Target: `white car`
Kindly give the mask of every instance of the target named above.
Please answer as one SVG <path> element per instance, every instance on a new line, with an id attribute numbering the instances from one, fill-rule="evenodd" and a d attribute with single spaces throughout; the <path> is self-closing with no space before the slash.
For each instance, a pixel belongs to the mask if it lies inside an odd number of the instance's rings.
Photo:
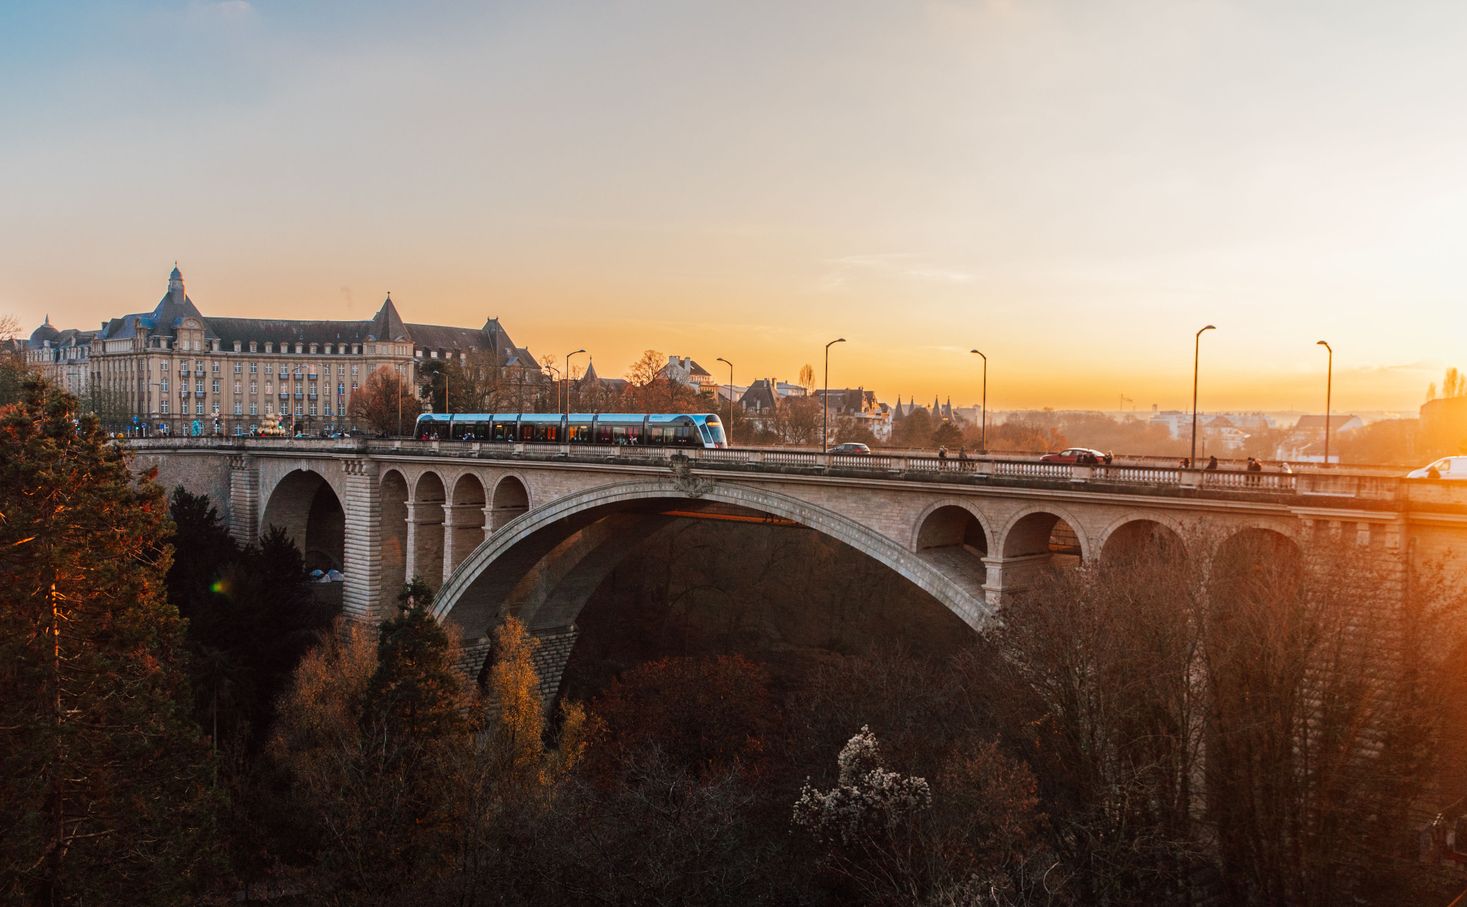
<path id="1" fill-rule="evenodd" d="M 1467 480 L 1467 456 L 1448 456 L 1440 459 L 1424 467 L 1412 471 L 1407 474 L 1406 478 L 1439 478 L 1445 480 Z"/>

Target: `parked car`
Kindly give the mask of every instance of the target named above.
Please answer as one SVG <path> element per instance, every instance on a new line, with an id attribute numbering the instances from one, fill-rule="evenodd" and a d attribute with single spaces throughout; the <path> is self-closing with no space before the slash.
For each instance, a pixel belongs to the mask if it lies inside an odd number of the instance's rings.
<path id="1" fill-rule="evenodd" d="M 1439 459 L 1428 465 L 1412 471 L 1407 474 L 1406 478 L 1437 478 L 1445 480 L 1467 480 L 1467 456 L 1450 456 Z"/>
<path id="2" fill-rule="evenodd" d="M 844 442 L 830 448 L 828 452 L 832 454 L 857 455 L 869 455 L 871 451 L 868 445 L 858 442 Z"/>
<path id="3" fill-rule="evenodd" d="M 1109 454 L 1095 449 L 1074 447 L 1065 449 L 1056 453 L 1049 453 L 1041 456 L 1041 462 L 1045 463 L 1090 465 L 1107 464 L 1111 463 L 1113 457 Z"/>

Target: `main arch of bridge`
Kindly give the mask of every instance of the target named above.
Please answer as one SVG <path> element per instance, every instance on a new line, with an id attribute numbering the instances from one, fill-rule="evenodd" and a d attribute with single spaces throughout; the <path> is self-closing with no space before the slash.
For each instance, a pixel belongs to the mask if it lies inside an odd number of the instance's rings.
<path id="1" fill-rule="evenodd" d="M 739 483 L 714 483 L 692 490 L 670 479 L 602 485 L 550 501 L 510 521 L 472 552 L 451 575 L 437 596 L 436 615 L 457 625 L 470 640 L 486 635 L 505 614 L 516 614 L 536 633 L 554 632 L 570 625 L 601 579 L 636 546 L 627 542 L 646 537 L 670 519 L 667 509 L 689 510 L 708 505 L 721 505 L 792 521 L 841 542 L 884 565 L 923 590 L 973 627 L 991 612 L 981 593 L 895 540 L 827 508 L 777 492 Z"/>

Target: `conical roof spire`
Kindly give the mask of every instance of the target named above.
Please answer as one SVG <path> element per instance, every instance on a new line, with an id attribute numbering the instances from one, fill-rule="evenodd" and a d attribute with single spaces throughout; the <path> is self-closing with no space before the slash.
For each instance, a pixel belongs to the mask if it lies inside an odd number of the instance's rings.
<path id="1" fill-rule="evenodd" d="M 408 339 L 409 335 L 405 324 L 401 318 L 388 291 L 384 302 L 372 320 L 370 335 L 374 340 L 399 340 Z"/>

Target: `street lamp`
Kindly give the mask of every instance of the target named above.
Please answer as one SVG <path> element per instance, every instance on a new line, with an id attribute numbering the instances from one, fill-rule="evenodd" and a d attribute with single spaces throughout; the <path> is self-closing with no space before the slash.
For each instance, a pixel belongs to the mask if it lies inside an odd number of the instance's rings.
<path id="1" fill-rule="evenodd" d="M 824 364 L 824 389 L 822 431 L 822 452 L 828 451 L 828 410 L 829 406 L 828 393 L 829 389 L 828 376 L 829 352 L 831 346 L 837 343 L 845 342 L 845 338 L 839 338 L 829 342 L 825 345 Z"/>
<path id="2" fill-rule="evenodd" d="M 1330 424 L 1331 420 L 1332 394 L 1332 348 L 1328 342 L 1321 340 L 1316 345 L 1324 346 L 1328 352 L 1327 369 L 1327 400 L 1325 420 L 1324 466 L 1328 468 L 1329 462 Z"/>
<path id="3" fill-rule="evenodd" d="M 564 378 L 566 387 L 565 402 L 565 413 L 568 419 L 570 414 L 571 406 L 571 387 L 569 383 L 571 374 L 570 361 L 571 357 L 578 354 L 586 353 L 586 349 L 582 348 L 567 354 L 564 360 L 565 372 Z"/>
<path id="4" fill-rule="evenodd" d="M 1198 361 L 1200 350 L 1200 337 L 1203 332 L 1216 329 L 1214 325 L 1209 324 L 1198 330 L 1194 338 L 1194 375 L 1191 444 L 1191 454 L 1189 461 L 1195 468 L 1196 458 L 1197 410 L 1197 395 Z"/>
<path id="5" fill-rule="evenodd" d="M 983 359 L 983 384 L 981 410 L 980 453 L 986 454 L 986 416 L 987 412 L 986 403 L 986 386 L 987 356 L 975 348 L 969 352 L 978 355 Z"/>
<path id="6" fill-rule="evenodd" d="M 728 417 L 729 421 L 725 428 L 726 443 L 731 447 L 732 443 L 731 427 L 733 407 L 733 363 L 722 357 L 718 357 L 716 361 L 726 363 L 729 367 L 729 377 L 728 388 L 729 398 Z"/>

